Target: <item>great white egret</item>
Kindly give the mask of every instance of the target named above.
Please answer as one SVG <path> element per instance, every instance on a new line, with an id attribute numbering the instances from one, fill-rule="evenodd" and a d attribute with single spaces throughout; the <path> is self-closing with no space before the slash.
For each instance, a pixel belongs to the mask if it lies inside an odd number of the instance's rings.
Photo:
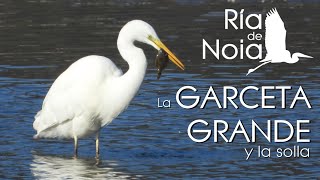
<path id="1" fill-rule="evenodd" d="M 86 137 L 95 134 L 96 144 L 96 157 L 99 157 L 99 135 L 100 129 L 108 124 L 122 112 L 129 104 L 138 90 L 144 78 L 147 66 L 147 61 L 143 50 L 135 46 L 133 42 L 138 41 L 151 45 L 156 49 L 165 51 L 168 55 L 168 58 L 181 69 L 184 70 L 184 66 L 178 58 L 161 42 L 152 26 L 145 22 L 140 20 L 134 20 L 129 22 L 120 30 L 117 42 L 118 49 L 122 57 L 129 65 L 129 69 L 125 74 L 109 59 L 102 56 L 92 55 L 84 57 L 76 61 L 55 80 L 48 92 L 43 102 L 42 109 L 36 114 L 33 126 L 37 133 L 33 138 L 59 138 L 74 139 L 74 155 L 77 156 L 78 142 L 78 138 Z"/>
<path id="2" fill-rule="evenodd" d="M 286 30 L 284 26 L 284 24 L 281 18 L 276 9 L 277 8 L 274 8 L 267 13 L 267 16 L 265 22 L 266 31 L 265 34 L 265 45 L 267 52 L 265 59 L 261 60 L 261 64 L 256 67 L 257 68 L 249 69 L 249 70 L 247 74 L 248 75 L 256 70 L 262 66 L 267 64 L 270 63 L 280 63 L 284 62 L 290 64 L 291 64 L 295 63 L 299 61 L 299 57 L 309 58 L 313 58 L 313 57 L 300 53 L 294 53 L 290 58 L 291 53 L 287 50 L 286 49 Z"/>

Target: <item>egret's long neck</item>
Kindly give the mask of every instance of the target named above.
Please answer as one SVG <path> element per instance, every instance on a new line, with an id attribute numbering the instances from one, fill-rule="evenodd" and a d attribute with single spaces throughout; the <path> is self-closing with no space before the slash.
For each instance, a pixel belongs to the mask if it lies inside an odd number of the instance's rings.
<path id="1" fill-rule="evenodd" d="M 108 113 L 100 115 L 106 120 L 102 124 L 102 126 L 106 125 L 106 124 L 111 122 L 111 120 L 119 115 L 129 104 L 139 89 L 142 82 L 144 78 L 147 66 L 146 57 L 141 49 L 134 46 L 133 41 L 128 41 L 128 39 L 119 37 L 118 40 L 118 48 L 123 59 L 128 62 L 129 66 L 128 71 L 121 76 L 115 78 L 111 80 L 107 80 L 106 86 L 105 87 L 106 91 L 110 91 L 114 96 L 107 95 L 104 101 L 105 103 L 101 108 L 107 108 L 111 111 L 106 111 L 112 114 Z M 112 87 L 110 90 L 110 85 Z"/>
<path id="2" fill-rule="evenodd" d="M 119 82 L 125 86 L 122 86 L 127 88 L 122 89 L 126 92 L 122 95 L 124 95 L 128 101 L 128 105 L 136 93 L 138 91 L 146 73 L 147 63 L 145 55 L 142 49 L 138 48 L 133 44 L 134 40 L 134 39 L 127 35 L 121 36 L 125 33 L 123 33 L 119 35 L 117 43 L 119 51 L 124 60 L 129 64 L 129 68 L 127 72 L 119 78 Z"/>

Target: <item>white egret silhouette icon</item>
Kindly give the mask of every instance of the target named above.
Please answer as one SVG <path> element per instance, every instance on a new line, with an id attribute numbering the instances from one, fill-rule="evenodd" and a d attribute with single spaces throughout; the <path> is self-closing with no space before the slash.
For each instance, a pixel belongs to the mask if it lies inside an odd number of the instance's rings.
<path id="1" fill-rule="evenodd" d="M 261 60 L 261 64 L 254 68 L 248 70 L 247 76 L 248 75 L 255 71 L 259 68 L 269 63 L 281 63 L 283 62 L 291 64 L 295 63 L 299 61 L 299 57 L 308 58 L 314 58 L 312 57 L 298 52 L 293 54 L 291 58 L 291 53 L 287 50 L 286 49 L 286 30 L 284 26 L 284 23 L 281 18 L 276 9 L 277 8 L 274 8 L 267 13 L 267 16 L 265 22 L 266 31 L 265 34 L 265 45 L 267 52 L 265 59 Z"/>

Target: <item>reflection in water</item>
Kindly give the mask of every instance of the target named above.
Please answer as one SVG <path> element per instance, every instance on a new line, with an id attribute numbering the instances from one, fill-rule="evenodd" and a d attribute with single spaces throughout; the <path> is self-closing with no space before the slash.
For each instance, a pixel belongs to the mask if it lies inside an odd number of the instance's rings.
<path id="1" fill-rule="evenodd" d="M 116 163 L 114 162 L 102 162 L 98 165 L 96 165 L 96 159 L 77 159 L 65 157 L 51 156 L 33 155 L 33 161 L 31 164 L 31 171 L 34 177 L 40 179 L 82 179 L 86 178 L 99 179 L 129 179 L 127 178 L 134 179 L 140 176 L 132 176 L 128 174 L 115 170 Z"/>

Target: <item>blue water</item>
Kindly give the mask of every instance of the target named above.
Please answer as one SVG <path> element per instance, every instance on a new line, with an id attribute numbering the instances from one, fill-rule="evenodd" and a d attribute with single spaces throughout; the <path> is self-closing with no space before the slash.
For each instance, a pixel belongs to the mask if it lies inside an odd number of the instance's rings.
<path id="1" fill-rule="evenodd" d="M 0 35 L 0 105 L 0 179 L 64 179 L 68 178 L 77 179 L 93 178 L 100 179 L 154 179 L 193 178 L 197 179 L 216 178 L 264 178 L 279 178 L 314 179 L 320 177 L 319 162 L 320 153 L 319 128 L 320 83 L 319 46 L 319 3 L 315 1 L 293 1 L 278 3 L 244 1 L 240 2 L 182 1 L 165 1 L 156 3 L 152 1 L 76 1 L 59 2 L 41 1 L 1 2 Z M 143 85 L 127 110 L 101 131 L 101 155 L 99 163 L 95 160 L 95 145 L 94 138 L 80 139 L 79 159 L 73 159 L 73 140 L 33 140 L 34 131 L 32 125 L 36 112 L 40 110 L 43 99 L 55 78 L 73 62 L 86 55 L 97 54 L 109 57 L 125 71 L 128 67 L 121 59 L 115 46 L 118 30 L 130 19 L 142 19 L 152 24 L 159 36 L 183 61 L 187 71 L 181 72 L 171 65 L 165 70 L 161 79 L 156 81 L 156 70 L 153 62 L 156 52 L 150 47 L 141 44 L 150 62 Z M 217 38 L 227 42 L 239 43 L 239 39 L 244 37 L 251 31 L 245 30 L 231 33 L 224 30 L 224 8 L 244 9 L 248 12 L 266 13 L 271 7 L 277 7 L 287 29 L 287 47 L 291 52 L 298 51 L 313 56 L 311 60 L 302 60 L 295 64 L 269 64 L 247 77 L 246 71 L 259 63 L 246 59 L 224 60 L 202 59 L 202 38 L 214 43 Z M 215 103 L 209 102 L 206 108 L 182 109 L 175 101 L 175 96 L 178 89 L 186 85 L 191 85 L 198 89 L 197 95 L 204 97 L 209 87 L 213 86 L 222 100 L 222 86 L 234 86 L 240 90 L 249 85 L 260 87 L 285 85 L 294 87 L 287 95 L 287 106 L 289 106 L 299 86 L 303 87 L 312 105 L 313 109 L 308 109 L 304 103 L 298 102 L 294 109 L 254 109 L 238 108 L 218 109 Z M 267 120 L 284 119 L 293 123 L 298 119 L 308 119 L 312 121 L 307 127 L 312 131 L 305 137 L 311 139 L 311 143 L 297 143 L 293 140 L 287 143 L 270 143 L 260 137 L 257 143 L 246 143 L 242 137 L 231 143 L 214 143 L 212 138 L 206 143 L 194 143 L 187 135 L 188 124 L 197 119 L 207 120 L 212 130 L 213 119 L 222 119 L 228 121 L 231 131 L 240 118 L 247 128 L 253 118 L 265 128 Z M 248 162 L 243 148 L 260 146 L 274 148 L 299 146 L 310 148 L 310 158 L 258 158 L 254 156 Z M 157 98 L 171 99 L 171 109 L 157 108 Z M 259 103 L 261 94 L 256 94 L 247 97 L 248 104 Z M 280 97 L 280 92 L 270 93 Z M 276 99 L 276 105 L 280 105 L 280 100 Z"/>

